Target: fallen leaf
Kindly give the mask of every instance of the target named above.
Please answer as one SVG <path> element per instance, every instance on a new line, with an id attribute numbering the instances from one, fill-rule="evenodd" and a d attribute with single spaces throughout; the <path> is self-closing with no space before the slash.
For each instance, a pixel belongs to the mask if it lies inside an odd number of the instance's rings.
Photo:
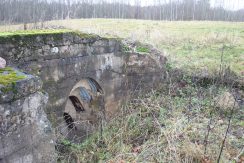
<path id="1" fill-rule="evenodd" d="M 132 150 L 132 152 L 137 154 L 140 153 L 141 148 L 139 147 L 134 147 Z"/>
<path id="2" fill-rule="evenodd" d="M 207 157 L 206 157 L 202 159 L 201 163 L 212 163 L 210 159 Z"/>

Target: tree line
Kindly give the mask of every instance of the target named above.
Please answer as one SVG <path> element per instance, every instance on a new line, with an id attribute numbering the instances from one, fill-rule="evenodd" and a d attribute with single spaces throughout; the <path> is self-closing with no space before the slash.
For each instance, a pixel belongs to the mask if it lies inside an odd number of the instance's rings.
<path id="1" fill-rule="evenodd" d="M 154 0 L 147 6 L 142 6 L 140 0 L 135 0 L 135 4 L 133 6 L 128 0 L 124 0 L 121 2 L 114 0 L 107 1 L 103 0 L 99 1 L 91 0 L 79 0 L 75 1 L 69 0 L 52 0 L 54 1 L 46 0 L 0 0 L 0 20 L 1 24 L 22 23 L 29 23 L 61 19 L 84 18 L 111 18 L 138 19 L 161 20 L 167 20 L 171 21 L 180 20 L 184 21 L 189 20 L 199 20 L 222 21 L 244 21 L 244 9 L 236 11 L 226 10 L 221 4 L 213 8 L 210 4 L 209 0 Z"/>

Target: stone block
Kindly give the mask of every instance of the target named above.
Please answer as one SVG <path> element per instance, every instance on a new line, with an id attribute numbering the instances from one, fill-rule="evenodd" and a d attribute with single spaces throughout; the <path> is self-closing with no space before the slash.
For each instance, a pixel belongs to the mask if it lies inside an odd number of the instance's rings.
<path id="1" fill-rule="evenodd" d="M 7 67 L 6 66 L 6 60 L 0 57 L 0 69 L 3 68 Z"/>

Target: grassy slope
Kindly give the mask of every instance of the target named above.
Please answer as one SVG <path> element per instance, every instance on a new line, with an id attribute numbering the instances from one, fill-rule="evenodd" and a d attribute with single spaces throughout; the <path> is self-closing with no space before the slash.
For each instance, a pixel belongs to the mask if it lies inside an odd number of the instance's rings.
<path id="1" fill-rule="evenodd" d="M 174 163 L 187 162 L 200 162 L 204 157 L 213 162 L 217 160 L 228 122 L 231 109 L 215 108 L 214 99 L 218 94 L 222 94 L 227 88 L 218 88 L 213 86 L 205 87 L 198 87 L 190 83 L 183 87 L 178 87 L 174 84 L 169 87 L 165 86 L 161 90 L 147 94 L 143 98 L 139 98 L 121 109 L 120 116 L 116 118 L 107 124 L 103 131 L 102 138 L 99 133 L 94 134 L 81 144 L 73 144 L 66 140 L 62 141 L 63 147 L 66 152 L 60 155 L 60 160 L 67 162 L 73 159 L 82 162 L 87 162 L 91 161 L 98 162 L 120 163 L 131 162 L 170 162 Z M 221 159 L 221 162 L 232 162 L 240 152 L 243 146 L 244 137 L 239 133 L 244 127 L 242 122 L 244 111 L 240 109 L 235 109 L 230 128 Z M 208 124 L 210 119 L 210 112 L 212 112 L 213 117 L 211 125 L 211 129 L 208 140 L 206 154 L 204 154 L 205 148 L 205 137 L 207 133 Z M 171 93 L 167 93 L 170 87 Z"/>

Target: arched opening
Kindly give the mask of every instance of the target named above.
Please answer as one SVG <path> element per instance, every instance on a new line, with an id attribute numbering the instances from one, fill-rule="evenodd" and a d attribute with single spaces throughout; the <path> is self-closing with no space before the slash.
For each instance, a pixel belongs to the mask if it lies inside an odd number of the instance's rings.
<path id="1" fill-rule="evenodd" d="M 63 132 L 63 135 L 67 135 L 67 137 L 71 140 L 76 142 L 77 141 L 79 142 L 83 140 L 99 126 L 102 118 L 100 117 L 105 117 L 105 109 L 104 96 L 104 92 L 102 88 L 97 81 L 91 78 L 86 78 L 81 80 L 74 85 L 67 99 L 67 100 L 64 112 L 64 119 L 66 123 L 67 127 L 68 130 Z"/>

